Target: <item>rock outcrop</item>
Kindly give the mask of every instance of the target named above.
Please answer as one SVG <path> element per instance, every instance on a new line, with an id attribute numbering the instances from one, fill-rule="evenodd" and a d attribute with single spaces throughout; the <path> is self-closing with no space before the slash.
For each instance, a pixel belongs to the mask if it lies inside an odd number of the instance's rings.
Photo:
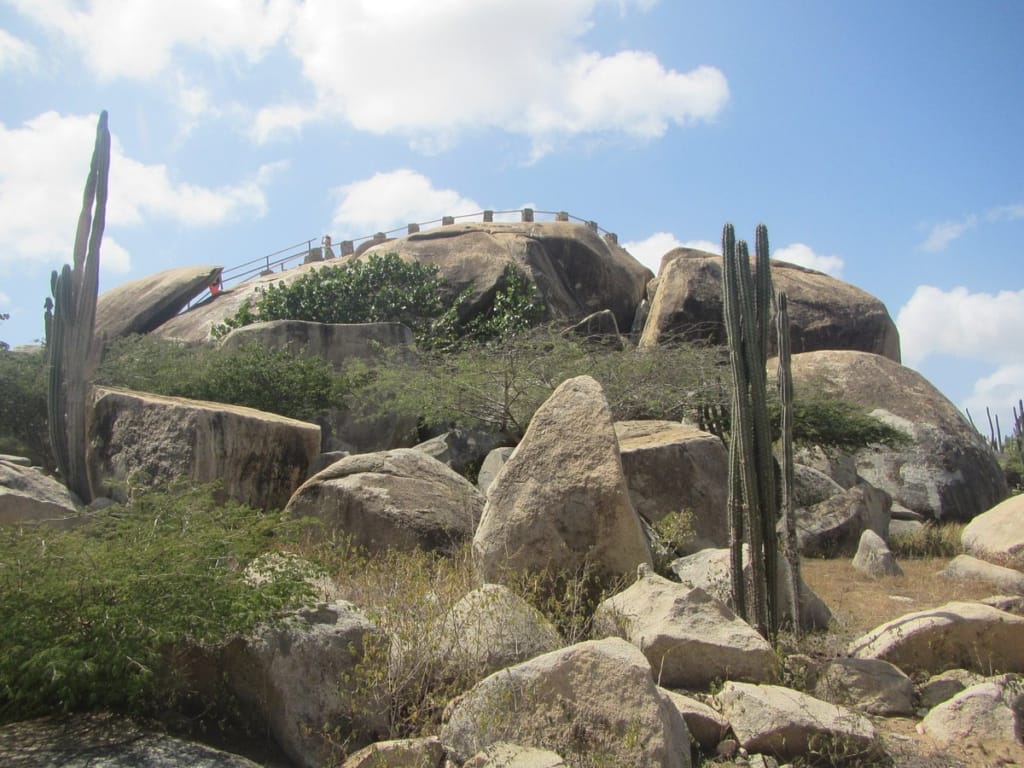
<path id="1" fill-rule="evenodd" d="M 881 355 L 898 362 L 900 358 L 899 336 L 895 324 L 881 301 L 862 290 L 825 274 L 784 262 L 772 260 L 772 277 L 776 291 L 786 291 L 789 301 L 792 352 L 796 353 L 828 349 L 856 350 Z M 653 346 L 673 338 L 711 341 L 718 344 L 725 344 L 722 303 L 722 260 L 720 256 L 687 248 L 679 248 L 664 256 L 640 345 Z"/>
<path id="2" fill-rule="evenodd" d="M 650 552 L 639 519 L 631 504 L 609 408 L 600 385 L 592 377 L 582 376 L 564 381 L 536 412 L 523 439 L 490 486 L 483 515 L 473 540 L 474 563 L 485 581 L 501 582 L 507 572 L 577 571 L 587 565 L 606 578 L 633 574 L 640 563 L 651 564 Z"/>
<path id="3" fill-rule="evenodd" d="M 436 459 L 414 449 L 397 449 L 390 451 L 348 456 L 320 471 L 295 491 L 285 511 L 296 518 L 309 517 L 321 521 L 325 533 L 349 537 L 354 545 L 375 553 L 390 548 L 450 552 L 471 537 L 483 511 L 484 499 L 475 486 Z"/>
<path id="4" fill-rule="evenodd" d="M 878 534 L 871 530 L 865 530 L 862 535 L 852 564 L 857 570 L 873 578 L 879 578 L 887 576 L 902 576 L 903 572 L 885 541 Z"/>
<path id="5" fill-rule="evenodd" d="M 81 518 L 78 512 L 79 500 L 63 485 L 38 469 L 0 460 L 0 525 L 30 522 L 40 522 L 61 527 L 73 525 Z"/>
<path id="6" fill-rule="evenodd" d="M 89 449 L 87 455 L 90 483 L 94 494 L 123 499 L 125 483 L 156 485 L 183 478 L 198 483 L 219 482 L 226 497 L 264 509 L 283 507 L 302 482 L 320 450 L 320 428 L 315 425 L 248 408 L 109 388 L 96 388 L 88 424 Z"/>
<path id="7" fill-rule="evenodd" d="M 932 709 L 920 723 L 921 730 L 940 744 L 946 746 L 962 743 L 966 741 L 987 746 L 999 743 L 1024 744 L 1024 680 L 1016 675 L 1002 675 L 970 687 Z"/>
<path id="8" fill-rule="evenodd" d="M 825 499 L 809 508 L 796 510 L 796 521 L 798 547 L 803 555 L 809 557 L 834 557 L 841 554 L 851 555 L 856 551 L 862 535 L 867 530 L 874 531 L 884 542 L 888 537 L 889 518 L 891 499 L 887 493 L 865 483 Z"/>
<path id="9" fill-rule="evenodd" d="M 168 270 L 136 280 L 124 283 L 100 295 L 97 300 L 95 330 L 97 336 L 104 337 L 109 341 L 128 335 L 149 333 L 174 317 L 194 298 L 201 294 L 218 279 L 222 268 L 218 266 L 188 266 Z"/>
<path id="10" fill-rule="evenodd" d="M 967 521 L 1005 498 L 1008 492 L 1005 477 L 985 439 L 975 430 L 957 408 L 918 373 L 882 356 L 850 351 L 821 351 L 793 355 L 792 370 L 796 391 L 823 391 L 853 403 L 911 436 L 911 444 L 905 448 L 871 447 L 858 451 L 854 457 L 859 475 L 870 484 L 889 493 L 893 500 L 932 519 Z"/>
<path id="11" fill-rule="evenodd" d="M 828 663 L 818 674 L 814 692 L 815 696 L 825 701 L 850 707 L 869 714 L 887 716 L 908 716 L 913 714 L 915 690 L 912 680 L 898 668 L 890 663 L 874 659 L 839 658 Z"/>
<path id="12" fill-rule="evenodd" d="M 963 554 L 957 556 L 940 572 L 941 576 L 953 580 L 971 580 L 987 582 L 1002 593 L 1024 595 L 1024 573 L 1018 570 L 997 565 L 968 555 Z"/>
<path id="13" fill-rule="evenodd" d="M 692 529 L 692 540 L 688 542 L 674 542 L 681 554 L 696 552 L 702 549 L 728 546 L 728 530 L 726 510 L 728 481 L 728 460 L 727 451 L 721 439 L 691 426 L 669 421 L 625 421 L 614 424 L 631 500 L 635 510 L 650 523 L 656 523 L 672 512 L 682 513 Z"/>
<path id="14" fill-rule="evenodd" d="M 689 768 L 689 734 L 683 718 L 673 704 L 654 684 L 651 668 L 641 651 L 622 639 L 583 642 L 502 670 L 484 679 L 455 703 L 448 721 L 441 730 L 441 741 L 462 761 L 494 743 L 507 742 L 551 750 L 567 758 L 574 756 L 625 768 Z"/>
<path id="15" fill-rule="evenodd" d="M 964 529 L 961 539 L 965 551 L 977 557 L 1001 565 L 1024 571 L 1024 495 L 1017 495 L 1006 499 L 973 519 Z"/>
<path id="16" fill-rule="evenodd" d="M 741 680 L 751 682 L 769 682 L 773 680 L 774 652 L 766 640 L 724 604 L 698 588 L 692 589 L 654 574 L 646 574 L 625 590 L 601 603 L 594 615 L 594 637 L 620 637 L 639 647 L 650 663 L 658 684 L 666 687 L 701 689 L 708 687 L 716 680 Z"/>

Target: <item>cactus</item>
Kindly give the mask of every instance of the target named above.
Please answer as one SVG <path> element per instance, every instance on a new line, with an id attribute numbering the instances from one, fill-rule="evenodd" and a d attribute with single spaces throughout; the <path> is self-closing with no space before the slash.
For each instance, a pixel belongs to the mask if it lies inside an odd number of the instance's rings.
<path id="1" fill-rule="evenodd" d="M 788 311 L 788 300 L 785 292 L 780 292 L 777 299 L 778 306 L 776 314 L 778 350 L 778 385 L 781 407 L 782 475 L 782 512 L 785 534 L 785 550 L 789 568 L 789 589 L 792 608 L 793 631 L 798 637 L 801 631 L 800 568 L 793 495 L 795 480 L 794 476 L 793 417 L 793 387 L 791 365 L 790 329 Z"/>
<path id="2" fill-rule="evenodd" d="M 736 241 L 732 224 L 726 224 L 723 233 L 723 303 L 734 388 L 731 428 L 729 497 L 731 572 L 734 605 L 766 638 L 774 639 L 778 626 L 777 593 L 777 549 L 775 527 L 777 504 L 767 404 L 765 371 L 772 291 L 766 227 L 759 225 L 756 234 L 756 273 L 752 278 L 748 248 L 744 241 Z M 750 545 L 752 599 L 748 605 L 743 574 L 743 541 Z"/>
<path id="3" fill-rule="evenodd" d="M 47 300 L 45 323 L 48 372 L 47 404 L 50 439 L 57 465 L 66 485 L 85 502 L 92 500 L 86 463 L 86 419 L 88 386 L 96 367 L 97 347 L 93 339 L 98 287 L 99 251 L 104 229 L 110 158 L 110 135 L 105 111 L 100 113 L 90 170 L 86 182 L 73 251 L 73 266 L 65 264 L 59 274 L 55 270 L 51 277 L 52 304 Z"/>

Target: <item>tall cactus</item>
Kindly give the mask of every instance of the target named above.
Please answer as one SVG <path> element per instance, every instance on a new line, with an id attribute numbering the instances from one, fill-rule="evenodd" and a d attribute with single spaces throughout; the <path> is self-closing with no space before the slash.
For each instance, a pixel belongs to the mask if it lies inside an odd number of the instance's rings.
<path id="1" fill-rule="evenodd" d="M 759 224 L 756 234 L 756 275 L 752 277 L 748 248 L 744 241 L 736 241 L 732 224 L 726 224 L 723 230 L 723 303 L 734 388 L 730 448 L 729 511 L 733 598 L 737 609 L 767 638 L 774 639 L 778 627 L 777 590 L 777 547 L 775 529 L 777 503 L 767 402 L 765 369 L 772 293 L 766 228 Z M 743 541 L 750 545 L 752 604 L 747 605 L 743 572 Z"/>
<path id="2" fill-rule="evenodd" d="M 86 458 L 86 420 L 88 387 L 96 366 L 97 347 L 94 341 L 94 331 L 98 286 L 99 254 L 104 228 L 109 173 L 111 140 L 107 122 L 107 114 L 104 110 L 99 117 L 91 164 L 85 187 L 73 252 L 73 266 L 65 264 L 59 274 L 55 270 L 51 277 L 52 306 L 47 299 L 46 336 L 48 375 L 47 406 L 50 438 L 58 468 L 67 486 L 85 502 L 91 500 Z"/>
<path id="3" fill-rule="evenodd" d="M 799 636 L 802 626 L 800 591 L 801 579 L 794 504 L 794 489 L 795 483 L 794 466 L 793 423 L 793 384 L 791 368 L 791 344 L 787 294 L 780 292 L 777 299 L 778 385 L 781 407 L 782 477 L 782 515 L 785 533 L 785 550 L 789 568 L 789 579 L 788 586 L 792 608 L 792 621 L 794 633 Z"/>

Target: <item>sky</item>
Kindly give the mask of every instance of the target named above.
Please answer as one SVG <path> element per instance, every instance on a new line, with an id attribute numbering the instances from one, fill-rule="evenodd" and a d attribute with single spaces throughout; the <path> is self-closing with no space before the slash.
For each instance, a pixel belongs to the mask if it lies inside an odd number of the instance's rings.
<path id="1" fill-rule="evenodd" d="M 656 272 L 663 253 L 680 243 L 716 250 L 725 221 L 750 240 L 757 222 L 767 223 L 774 257 L 827 272 L 880 298 L 900 328 L 904 363 L 920 372 L 983 427 L 987 405 L 1008 432 L 1011 405 L 1024 395 L 1024 23 L 1024 4 L 1018 0 L 704 0 L 131 0 L 0 0 L 0 314 L 0 338 L 15 346 L 39 340 L 50 272 L 69 260 L 99 110 L 108 109 L 113 145 L 107 227 L 101 255 L 101 290 L 172 267 L 201 264 L 233 266 L 328 233 L 337 241 L 486 209 L 564 211 L 616 233 L 629 252 Z"/>

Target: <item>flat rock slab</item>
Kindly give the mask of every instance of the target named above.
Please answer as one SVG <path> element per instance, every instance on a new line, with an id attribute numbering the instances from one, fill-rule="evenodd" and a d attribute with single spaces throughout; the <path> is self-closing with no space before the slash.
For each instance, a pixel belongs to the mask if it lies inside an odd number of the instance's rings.
<path id="1" fill-rule="evenodd" d="M 724 715 L 729 721 L 741 745 L 751 753 L 766 753 L 783 760 L 790 760 L 813 754 L 815 758 L 839 757 L 837 747 L 852 761 L 879 753 L 880 747 L 874 727 L 866 717 L 848 709 L 784 687 L 768 685 L 756 685 L 731 681 L 726 683 L 717 697 Z M 842 762 L 835 758 L 829 764 Z"/>
<path id="2" fill-rule="evenodd" d="M 880 659 L 894 664 L 907 674 L 918 672 L 935 673 L 954 668 L 963 668 L 987 674 L 994 672 L 1024 672 L 1024 618 L 980 603 L 968 602 L 951 602 L 937 608 L 908 614 L 880 626 L 853 642 L 847 651 L 851 657 Z"/>
<path id="3" fill-rule="evenodd" d="M 814 692 L 817 697 L 835 704 L 848 706 L 868 714 L 887 716 L 908 716 L 914 713 L 914 685 L 911 679 L 898 668 L 890 663 L 874 659 L 839 658 L 829 663 L 819 672 Z"/>
<path id="4" fill-rule="evenodd" d="M 1003 501 L 991 509 L 975 517 L 965 528 L 962 534 L 962 542 L 966 552 L 979 558 L 1001 565 L 1024 571 L 1024 495 L 1016 495 Z"/>
<path id="5" fill-rule="evenodd" d="M 218 279 L 222 268 L 218 266 L 205 265 L 174 268 L 122 284 L 100 295 L 97 300 L 95 330 L 97 336 L 104 336 L 109 340 L 133 334 L 146 334 L 175 317 L 191 300 L 206 291 L 210 284 Z"/>
<path id="6" fill-rule="evenodd" d="M 690 697 L 671 690 L 665 690 L 666 694 L 683 717 L 692 737 L 700 746 L 704 752 L 713 753 L 728 731 L 729 723 L 717 710 L 702 702 Z"/>
<path id="7" fill-rule="evenodd" d="M 974 580 L 983 581 L 991 584 L 1003 593 L 1024 595 L 1024 572 L 1015 569 L 1002 566 L 969 555 L 963 554 L 954 558 L 940 574 L 943 577 L 956 580 Z"/>
<path id="8" fill-rule="evenodd" d="M 346 759 L 341 768 L 425 768 L 441 768 L 444 758 L 444 748 L 437 736 L 411 739 L 401 739 L 377 742 L 366 747 L 351 755 Z"/>
<path id="9" fill-rule="evenodd" d="M 0 525 L 30 522 L 36 522 L 63 527 L 70 526 L 85 518 L 77 511 L 78 500 L 65 486 L 38 469 L 0 459 Z"/>
<path id="10" fill-rule="evenodd" d="M 972 686 L 933 708 L 921 722 L 920 729 L 942 745 L 952 745 L 967 741 L 984 745 L 1001 742 L 1024 743 L 1021 732 L 1024 725 L 1024 679 L 1014 675 L 1003 675 Z"/>

